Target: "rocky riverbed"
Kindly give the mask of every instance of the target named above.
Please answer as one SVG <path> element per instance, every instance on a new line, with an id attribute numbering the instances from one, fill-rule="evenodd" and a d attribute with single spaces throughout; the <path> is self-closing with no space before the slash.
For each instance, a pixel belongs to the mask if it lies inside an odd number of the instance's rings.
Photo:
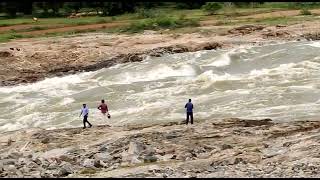
<path id="1" fill-rule="evenodd" d="M 232 118 L 230 119 L 196 121 L 194 125 L 186 125 L 181 122 L 175 122 L 160 124 L 153 124 L 145 125 L 133 124 L 121 127 L 97 126 L 87 129 L 78 128 L 53 130 L 33 129 L 1 133 L 0 177 L 142 177 L 318 177 L 320 165 L 319 157 L 320 137 L 320 122 L 309 121 L 305 122 L 299 121 L 287 123 L 275 123 L 271 119 L 255 120 L 245 120 Z"/>

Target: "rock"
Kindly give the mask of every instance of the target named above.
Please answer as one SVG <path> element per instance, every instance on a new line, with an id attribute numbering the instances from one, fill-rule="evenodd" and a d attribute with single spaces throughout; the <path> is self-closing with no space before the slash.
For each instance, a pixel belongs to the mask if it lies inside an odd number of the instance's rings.
<path id="1" fill-rule="evenodd" d="M 60 155 L 62 156 L 58 157 L 59 160 L 71 163 L 75 161 L 75 158 L 69 155 L 63 154 L 65 155 Z"/>
<path id="2" fill-rule="evenodd" d="M 316 40 L 320 40 L 320 33 L 316 32 L 317 33 L 307 33 L 300 36 L 308 40 L 314 40 L 312 41 Z"/>
<path id="3" fill-rule="evenodd" d="M 50 163 L 48 167 L 49 170 L 53 170 L 59 168 L 57 161 L 54 161 Z"/>
<path id="4" fill-rule="evenodd" d="M 142 150 L 143 151 L 145 149 L 145 145 L 139 142 L 130 142 L 128 150 L 129 155 L 130 154 L 140 154 Z"/>
<path id="5" fill-rule="evenodd" d="M 109 167 L 109 164 L 104 162 L 100 160 L 95 160 L 94 165 L 95 167 L 99 168 L 104 167 L 105 168 Z"/>
<path id="6" fill-rule="evenodd" d="M 237 157 L 236 159 L 235 157 L 234 164 L 235 164 L 244 163 L 242 164 L 246 164 L 248 163 L 241 158 Z"/>
<path id="7" fill-rule="evenodd" d="M 35 158 L 31 160 L 38 165 L 41 165 L 42 163 L 42 162 L 39 158 Z"/>
<path id="8" fill-rule="evenodd" d="M 15 165 L 16 160 L 14 159 L 2 159 L 4 160 L 0 160 L 0 164 L 5 165 Z"/>
<path id="9" fill-rule="evenodd" d="M 8 158 L 13 159 L 18 159 L 18 158 L 23 156 L 23 154 L 18 152 L 11 152 L 8 156 Z"/>
<path id="10" fill-rule="evenodd" d="M 44 137 L 46 138 L 43 138 L 40 142 L 44 144 L 46 144 L 50 142 L 50 138 L 48 137 Z"/>
<path id="11" fill-rule="evenodd" d="M 263 35 L 263 38 L 276 37 L 285 38 L 283 37 L 287 37 L 291 34 L 289 32 L 285 31 L 273 31 L 265 33 L 261 34 Z"/>
<path id="12" fill-rule="evenodd" d="M 118 168 L 120 165 L 119 163 L 116 163 L 106 169 L 106 171 L 110 171 Z"/>
<path id="13" fill-rule="evenodd" d="M 222 44 L 217 42 L 207 42 L 203 43 L 196 45 L 196 47 L 190 50 L 193 51 L 208 50 L 210 50 L 220 48 L 222 47 Z"/>
<path id="14" fill-rule="evenodd" d="M 177 157 L 177 155 L 173 155 L 170 159 L 176 159 Z"/>
<path id="15" fill-rule="evenodd" d="M 107 162 L 111 161 L 113 159 L 113 155 L 112 157 L 109 153 L 105 152 L 106 153 L 96 153 L 94 156 L 94 157 L 96 160 L 100 160 L 106 163 Z"/>
<path id="16" fill-rule="evenodd" d="M 170 154 L 166 154 L 163 156 L 158 156 L 158 160 L 159 159 L 163 161 L 169 161 L 176 158 L 173 156 L 177 156 L 176 155 Z"/>
<path id="17" fill-rule="evenodd" d="M 4 169 L 6 171 L 13 172 L 17 171 L 16 167 L 13 165 L 7 165 L 9 166 L 5 166 Z"/>
<path id="18" fill-rule="evenodd" d="M 2 57 L 9 57 L 14 55 L 7 51 L 0 51 L 0 57 L 4 58 Z"/>
<path id="19" fill-rule="evenodd" d="M 125 153 L 122 157 L 122 160 L 123 164 L 128 164 L 126 163 L 131 164 L 136 164 L 141 163 L 141 159 L 140 161 L 136 155 L 131 155 L 126 153 L 126 155 Z"/>
<path id="20" fill-rule="evenodd" d="M 61 163 L 62 167 L 58 170 L 58 176 L 68 176 L 68 175 L 73 173 L 74 172 L 73 165 L 67 162 L 65 162 Z"/>
<path id="21" fill-rule="evenodd" d="M 3 164 L 0 164 L 0 172 L 1 174 L 4 170 Z M 0 177 L 1 177 L 1 176 L 0 175 Z"/>
<path id="22" fill-rule="evenodd" d="M 223 144 L 221 148 L 221 150 L 232 149 L 233 147 L 231 145 L 227 144 Z"/>
<path id="23" fill-rule="evenodd" d="M 239 33 L 243 35 L 252 33 L 252 32 L 256 31 L 260 31 L 264 29 L 264 27 L 259 25 L 246 25 L 238 27 L 232 29 L 228 31 L 228 33 L 233 34 L 239 34 Z"/>
<path id="24" fill-rule="evenodd" d="M 72 70 L 68 71 L 68 73 L 73 74 L 75 73 L 75 70 Z"/>
<path id="25" fill-rule="evenodd" d="M 210 157 L 211 155 L 211 153 L 200 153 L 197 157 L 197 158 L 202 159 L 206 159 Z"/>
<path id="26" fill-rule="evenodd" d="M 155 162 L 159 159 L 157 157 L 150 155 L 148 155 L 144 157 L 144 163 L 148 163 Z"/>
<path id="27" fill-rule="evenodd" d="M 246 127 L 260 126 L 267 125 L 273 125 L 274 123 L 273 124 L 272 119 L 264 119 L 260 120 L 239 120 L 240 123 L 243 123 L 243 126 Z"/>
<path id="28" fill-rule="evenodd" d="M 187 152 L 182 152 L 180 153 L 176 156 L 177 161 L 178 160 L 187 160 L 185 159 L 189 158 L 191 159 L 193 156 L 191 153 Z"/>
<path id="29" fill-rule="evenodd" d="M 144 59 L 141 55 L 133 54 L 129 54 L 127 60 L 127 62 L 140 62 Z"/>
<path id="30" fill-rule="evenodd" d="M 169 134 L 165 136 L 167 140 L 168 139 L 173 139 L 181 136 L 179 135 L 175 132 L 169 132 Z"/>
<path id="31" fill-rule="evenodd" d="M 287 27 L 286 25 L 282 25 L 278 24 L 277 26 L 276 24 L 276 28 L 280 28 Z"/>
<path id="32" fill-rule="evenodd" d="M 106 166 L 106 164 L 102 161 L 98 160 L 94 160 L 94 167 L 99 168 Z"/>
<path id="33" fill-rule="evenodd" d="M 91 168 L 96 166 L 94 166 L 95 164 L 95 160 L 93 159 L 85 159 L 83 162 L 82 166 L 85 167 Z"/>
<path id="34" fill-rule="evenodd" d="M 34 168 L 35 169 L 39 167 L 40 166 L 36 163 L 32 161 L 31 161 L 27 163 L 27 166 L 30 168 Z"/>
<path id="35" fill-rule="evenodd" d="M 19 158 L 18 160 L 18 164 L 22 165 L 26 165 L 28 161 L 28 159 L 26 158 Z"/>
<path id="36" fill-rule="evenodd" d="M 31 177 L 36 178 L 41 178 L 41 172 L 39 171 L 34 171 L 30 173 Z"/>

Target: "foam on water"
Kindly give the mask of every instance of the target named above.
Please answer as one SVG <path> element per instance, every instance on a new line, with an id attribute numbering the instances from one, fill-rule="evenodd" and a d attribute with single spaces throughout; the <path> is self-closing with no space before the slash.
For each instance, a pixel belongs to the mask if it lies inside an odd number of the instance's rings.
<path id="1" fill-rule="evenodd" d="M 78 127 L 82 125 L 82 120 L 78 117 L 82 103 L 87 103 L 90 109 L 89 121 L 94 124 L 103 124 L 107 122 L 116 125 L 122 125 L 128 123 L 135 123 L 169 121 L 179 121 L 185 119 L 185 112 L 184 105 L 189 98 L 193 99 L 195 110 L 194 114 L 195 120 L 201 119 L 233 117 L 248 118 L 269 118 L 286 121 L 293 120 L 303 120 L 314 119 L 320 115 L 320 82 L 320 65 L 318 49 L 320 42 L 290 42 L 259 47 L 251 46 L 244 46 L 228 50 L 221 50 L 203 51 L 170 55 L 166 55 L 162 57 L 150 57 L 142 62 L 122 64 L 92 72 L 88 72 L 62 77 L 49 78 L 33 84 L 10 87 L 0 87 L 0 132 L 33 127 L 38 127 L 50 129 L 69 127 Z M 101 99 L 106 99 L 112 118 L 107 120 L 96 108 Z"/>

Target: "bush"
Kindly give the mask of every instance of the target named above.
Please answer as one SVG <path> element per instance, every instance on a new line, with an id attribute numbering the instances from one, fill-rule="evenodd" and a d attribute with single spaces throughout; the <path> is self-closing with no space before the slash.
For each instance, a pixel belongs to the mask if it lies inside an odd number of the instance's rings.
<path id="1" fill-rule="evenodd" d="M 300 15 L 312 15 L 312 14 L 309 10 L 304 8 L 304 10 L 303 8 L 300 12 Z"/>
<path id="2" fill-rule="evenodd" d="M 222 9 L 223 6 L 219 3 L 213 2 L 207 2 L 206 4 L 202 6 L 202 9 L 209 13 L 209 15 L 213 15 L 215 13 L 219 10 Z"/>
<path id="3" fill-rule="evenodd" d="M 153 13 L 155 12 L 149 9 L 139 8 L 140 9 L 136 9 L 137 15 L 138 13 L 138 18 L 155 18 L 157 15 L 157 13 Z"/>
<path id="4" fill-rule="evenodd" d="M 163 28 L 171 29 L 175 28 L 188 27 L 192 27 L 199 26 L 199 20 L 193 19 L 178 18 L 163 16 L 159 16 L 161 17 L 151 19 L 147 19 L 137 22 L 132 23 L 129 27 L 125 29 L 125 31 L 130 32 L 139 32 L 145 30 L 157 30 Z"/>
<path id="5" fill-rule="evenodd" d="M 201 1 L 197 0 L 199 1 L 194 1 L 178 2 L 176 4 L 176 8 L 179 9 L 197 9 L 201 8 L 202 4 L 203 6 L 205 2 L 203 1 Z"/>

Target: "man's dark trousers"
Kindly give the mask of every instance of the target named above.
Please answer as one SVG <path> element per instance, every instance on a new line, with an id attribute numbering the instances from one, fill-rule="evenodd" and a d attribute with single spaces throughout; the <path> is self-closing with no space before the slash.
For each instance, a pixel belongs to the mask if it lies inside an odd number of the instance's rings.
<path id="1" fill-rule="evenodd" d="M 85 115 L 83 119 L 84 129 L 86 126 L 85 122 L 86 123 L 87 122 L 91 128 L 91 126 L 92 126 L 87 119 L 88 119 L 88 115 Z"/>
<path id="2" fill-rule="evenodd" d="M 187 125 L 189 121 L 189 115 L 191 118 L 191 124 L 193 124 L 193 112 L 187 112 L 187 116 L 186 123 Z"/>

